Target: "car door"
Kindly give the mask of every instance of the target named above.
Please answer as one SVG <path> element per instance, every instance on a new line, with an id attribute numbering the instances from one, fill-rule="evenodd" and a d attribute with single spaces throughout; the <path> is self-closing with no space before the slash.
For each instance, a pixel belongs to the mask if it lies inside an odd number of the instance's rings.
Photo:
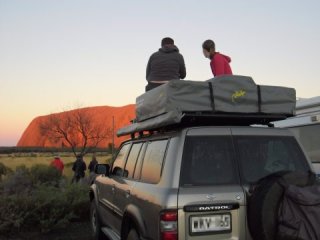
<path id="1" fill-rule="evenodd" d="M 128 143 L 122 146 L 119 151 L 112 165 L 112 168 L 109 177 L 105 176 L 99 176 L 97 183 L 98 192 L 99 196 L 99 205 L 101 213 L 101 218 L 104 224 L 110 227 L 115 230 L 116 229 L 115 222 L 115 216 L 116 216 L 114 200 L 115 191 L 115 187 L 120 180 L 121 182 L 121 177 L 122 177 L 125 164 L 129 149 L 130 149 L 130 144 Z"/>
<path id="2" fill-rule="evenodd" d="M 137 163 L 137 159 L 142 151 L 143 142 L 133 143 L 129 152 L 124 170 L 123 176 L 116 183 L 115 181 L 114 206 L 116 215 L 115 220 L 115 225 L 117 230 L 121 231 L 122 218 L 124 214 L 126 208 L 131 201 L 131 191 L 137 181 L 133 180 L 134 175 L 134 171 Z"/>

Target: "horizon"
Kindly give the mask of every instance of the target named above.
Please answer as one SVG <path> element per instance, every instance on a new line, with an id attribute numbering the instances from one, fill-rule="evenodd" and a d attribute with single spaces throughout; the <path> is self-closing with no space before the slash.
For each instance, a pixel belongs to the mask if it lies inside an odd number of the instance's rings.
<path id="1" fill-rule="evenodd" d="M 134 2 L 102 0 L 87 1 L 81 0 L 69 0 L 61 2 L 34 0 L 25 1 L 17 0 L 0 0 L 0 82 L 0 146 L 15 146 L 25 130 L 34 118 L 78 107 L 111 106 L 118 107 L 135 103 L 135 98 L 144 92 L 146 64 L 151 54 L 159 49 L 161 38 L 169 36 L 173 38 L 185 59 L 187 71 L 186 80 L 203 81 L 212 78 L 209 62 L 202 54 L 201 45 L 204 40 L 213 38 L 219 52 L 228 55 L 232 58 L 231 66 L 234 74 L 251 76 L 257 84 L 284 86 L 296 88 L 298 98 L 307 98 L 319 96 L 318 65 L 320 30 L 320 2 L 312 0 L 306 2 L 289 0 L 261 2 L 231 0 L 226 2 L 207 0 L 199 2 L 195 0 L 178 1 L 174 2 L 165 0 L 160 3 L 141 0 Z"/>
<path id="2" fill-rule="evenodd" d="M 48 116 L 52 114 L 59 114 L 65 112 L 71 111 L 79 109 L 92 108 L 106 107 L 115 108 L 124 108 L 128 106 L 135 105 L 135 103 L 131 104 L 127 104 L 120 106 L 115 106 L 103 105 L 95 106 L 75 107 L 71 109 L 68 109 L 62 110 L 58 112 L 53 112 L 46 115 L 42 115 L 36 116 L 31 120 L 27 126 L 20 135 L 17 141 L 14 145 L 0 145 L 0 149 L 2 147 L 10 147 L 8 148 L 16 147 L 21 148 L 21 146 L 17 146 L 19 141 L 32 122 L 38 118 Z M 26 148 L 31 147 L 31 148 L 35 147 L 39 147 L 37 146 L 26 146 Z M 0 139 L 1 141 L 1 137 Z M 43 148 L 45 148 L 44 146 Z"/>

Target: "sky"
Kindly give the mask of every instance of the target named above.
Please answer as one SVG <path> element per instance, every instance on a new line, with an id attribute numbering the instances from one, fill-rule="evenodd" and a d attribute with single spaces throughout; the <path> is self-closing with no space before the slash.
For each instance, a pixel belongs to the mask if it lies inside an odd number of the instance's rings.
<path id="1" fill-rule="evenodd" d="M 215 40 L 217 51 L 232 57 L 231 66 L 234 74 L 251 76 L 257 84 L 286 86 L 296 88 L 298 97 L 311 97 L 320 95 L 319 63 L 320 49 L 320 1 L 316 0 L 240 0 L 164 0 L 160 1 L 144 0 L 127 1 L 95 0 L 0 0 L 0 146 L 15 146 L 26 128 L 35 117 L 74 108 L 92 106 L 122 106 L 136 102 L 135 98 L 143 93 L 146 84 L 145 75 L 146 64 L 151 54 L 159 49 L 162 37 L 172 37 L 185 60 L 187 71 L 187 80 L 203 81 L 212 78 L 208 59 L 204 58 L 201 47 L 204 40 L 209 39 Z"/>

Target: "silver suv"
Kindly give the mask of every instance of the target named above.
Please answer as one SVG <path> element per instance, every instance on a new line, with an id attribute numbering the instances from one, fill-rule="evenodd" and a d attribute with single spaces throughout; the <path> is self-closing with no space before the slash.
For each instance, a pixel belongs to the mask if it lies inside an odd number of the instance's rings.
<path id="1" fill-rule="evenodd" d="M 311 166 L 304 153 L 292 133 L 285 129 L 279 129 L 271 127 L 233 126 L 196 126 L 145 135 L 127 141 L 122 144 L 112 166 L 100 164 L 96 166 L 96 173 L 99 174 L 91 188 L 90 194 L 91 204 L 91 219 L 95 239 L 126 239 L 130 240 L 147 239 L 165 240 L 190 239 L 217 239 L 248 240 L 253 239 L 249 231 L 250 221 L 256 221 L 248 218 L 248 213 L 251 188 L 261 179 L 273 173 L 287 171 L 310 171 Z"/>

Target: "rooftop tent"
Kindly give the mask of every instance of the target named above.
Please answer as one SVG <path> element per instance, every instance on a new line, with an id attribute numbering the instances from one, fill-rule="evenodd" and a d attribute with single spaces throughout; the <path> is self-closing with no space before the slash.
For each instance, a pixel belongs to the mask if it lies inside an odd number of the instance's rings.
<path id="1" fill-rule="evenodd" d="M 223 75 L 211 79 L 207 81 L 196 81 L 174 80 L 153 89 L 136 98 L 136 122 L 129 126 L 119 130 L 118 135 L 124 135 L 145 130 L 151 130 L 175 124 L 179 124 L 187 116 L 197 117 L 206 120 L 207 124 L 215 125 L 217 121 L 225 118 L 229 120 L 233 120 L 233 125 L 238 125 L 237 122 L 244 119 L 247 124 L 261 123 L 262 120 L 267 123 L 279 119 L 284 119 L 295 114 L 295 106 L 296 98 L 295 89 L 284 87 L 256 85 L 251 77 L 232 75 Z"/>

